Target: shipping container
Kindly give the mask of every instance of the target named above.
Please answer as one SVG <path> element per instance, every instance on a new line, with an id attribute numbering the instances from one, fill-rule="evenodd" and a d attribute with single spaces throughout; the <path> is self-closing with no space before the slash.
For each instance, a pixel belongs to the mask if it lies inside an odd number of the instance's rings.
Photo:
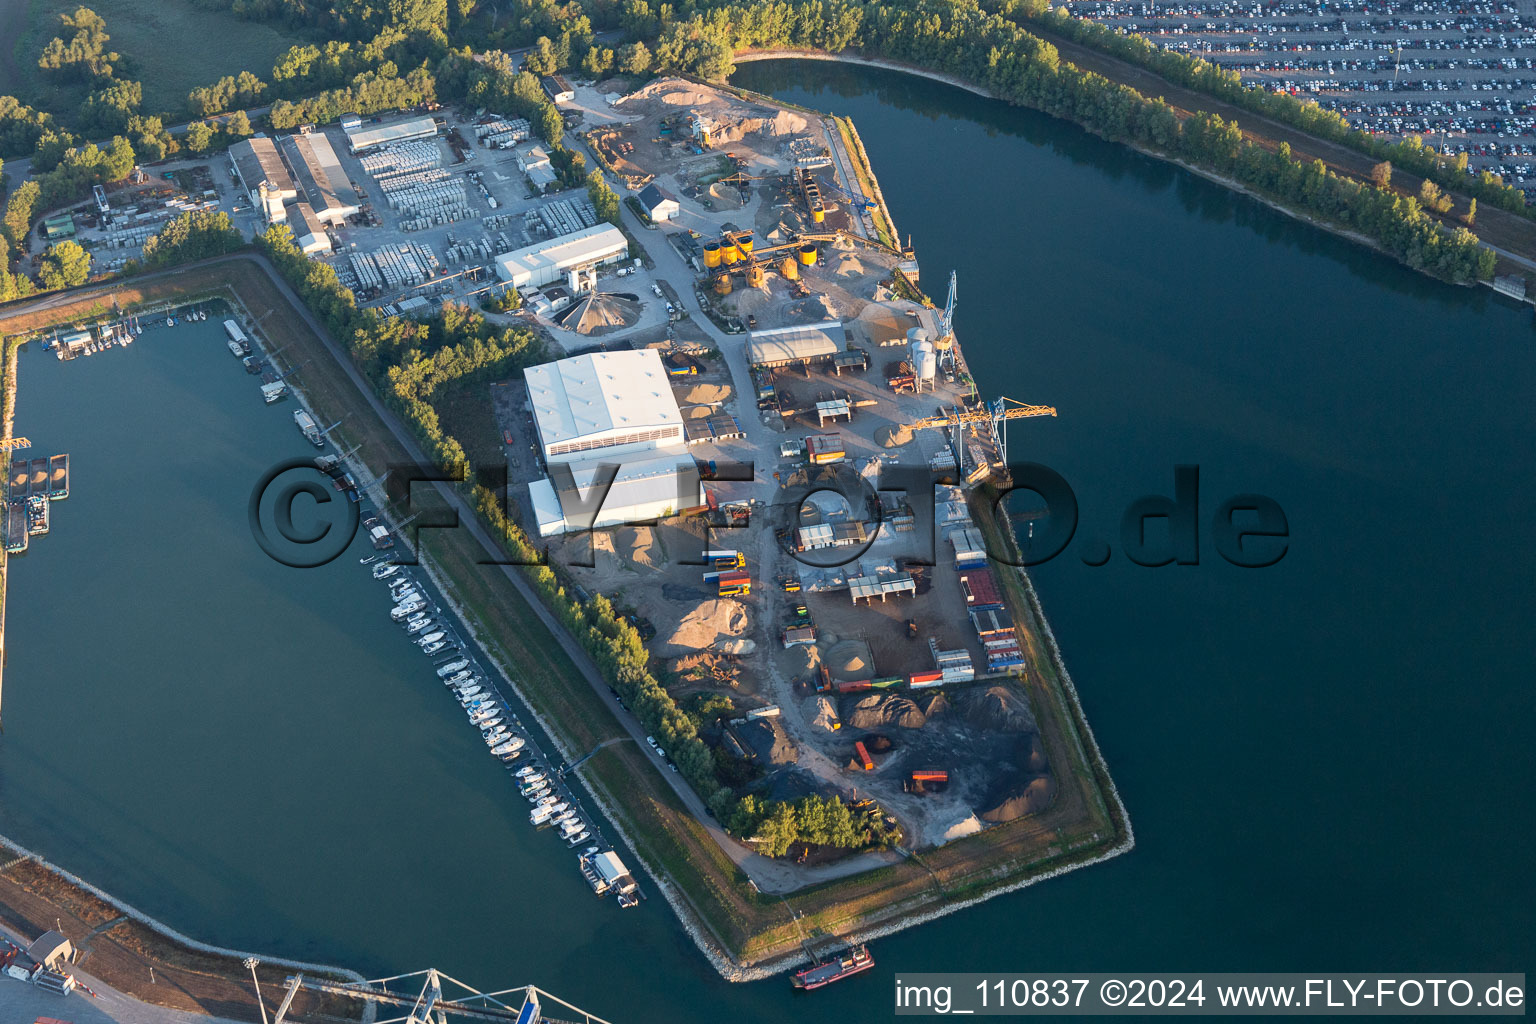
<path id="1" fill-rule="evenodd" d="M 912 782 L 936 782 L 947 783 L 949 779 L 947 770 L 938 769 L 918 769 L 911 772 Z"/>
<path id="2" fill-rule="evenodd" d="M 737 551 L 731 550 L 711 550 L 704 553 L 706 563 L 712 568 L 718 570 L 727 570 L 745 567 L 745 560 L 743 555 Z"/>
<path id="3" fill-rule="evenodd" d="M 938 671 L 925 671 L 909 675 L 909 685 L 914 688 L 931 687 L 941 685 L 942 681 L 942 673 Z"/>
<path id="4" fill-rule="evenodd" d="M 842 694 L 866 691 L 872 688 L 872 682 L 869 680 L 859 680 L 857 681 L 841 681 L 836 684 L 836 692 Z"/>
<path id="5" fill-rule="evenodd" d="M 862 741 L 855 742 L 855 757 L 857 762 L 862 765 L 864 771 L 871 771 L 875 768 L 874 763 Z"/>
<path id="6" fill-rule="evenodd" d="M 1001 608 L 989 609 L 973 609 L 968 612 L 978 635 L 984 640 L 996 635 L 1013 633 L 1014 625 L 1007 611 Z"/>
<path id="7" fill-rule="evenodd" d="M 959 577 L 960 585 L 968 606 L 973 608 L 992 607 L 1002 607 L 1002 597 L 998 584 L 991 570 L 987 568 L 980 568 L 961 572 Z"/>
<path id="8" fill-rule="evenodd" d="M 871 687 L 877 689 L 882 689 L 898 687 L 905 683 L 905 678 L 897 676 L 875 678 L 871 683 Z"/>

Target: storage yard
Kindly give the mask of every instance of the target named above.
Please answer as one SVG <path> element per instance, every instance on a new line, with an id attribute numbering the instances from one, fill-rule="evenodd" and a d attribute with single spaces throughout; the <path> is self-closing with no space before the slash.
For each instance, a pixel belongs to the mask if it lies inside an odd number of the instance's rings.
<path id="1" fill-rule="evenodd" d="M 1531 0 L 1416 0 L 1411 4 L 1290 2 L 1263 4 L 1225 2 L 1134 3 L 1079 0 L 1065 5 L 1074 14 L 1144 36 L 1157 45 L 1206 59 L 1241 74 L 1245 81 L 1308 98 L 1343 115 L 1358 127 L 1395 138 L 1420 133 L 1427 144 L 1453 156 L 1466 153 L 1471 171 L 1491 170 L 1536 197 L 1536 36 L 1536 3 Z"/>
<path id="2" fill-rule="evenodd" d="M 617 102 L 587 137 L 631 184 L 633 213 L 660 212 L 640 238 L 655 264 L 628 294 L 653 311 L 665 302 L 665 331 L 640 321 L 613 325 L 596 348 L 551 321 L 551 336 L 579 355 L 536 367 L 491 388 L 516 510 L 582 594 L 603 593 L 629 613 L 648 640 L 658 676 L 684 708 L 717 694 L 731 701 L 701 728 L 746 791 L 786 800 L 813 793 L 883 806 L 913 847 L 931 847 L 1048 807 L 1056 789 L 1030 699 L 1018 682 L 1030 671 L 1008 602 L 971 515 L 970 490 L 999 474 L 1007 420 L 1055 415 L 1049 407 L 983 402 L 973 386 L 951 328 L 954 310 L 921 298 L 915 254 L 870 239 L 864 201 L 838 173 L 823 120 L 665 78 Z M 535 304 L 580 285 L 550 274 Z M 933 496 L 909 493 L 914 479 Z"/>

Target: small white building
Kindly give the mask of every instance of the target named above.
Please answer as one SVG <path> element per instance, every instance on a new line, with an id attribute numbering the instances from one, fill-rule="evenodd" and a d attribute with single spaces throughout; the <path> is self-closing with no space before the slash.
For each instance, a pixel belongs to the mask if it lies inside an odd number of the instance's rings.
<path id="1" fill-rule="evenodd" d="M 527 286 L 536 288 L 563 280 L 569 270 L 615 262 L 628 257 L 629 243 L 621 231 L 609 224 L 600 224 L 590 228 L 531 245 L 496 258 L 497 274 L 501 281 L 519 289 Z"/>
<path id="2" fill-rule="evenodd" d="M 324 223 L 307 203 L 297 203 L 289 208 L 289 222 L 295 243 L 305 254 L 328 253 L 333 249 Z"/>
<path id="3" fill-rule="evenodd" d="M 516 159 L 520 169 L 534 186 L 541 189 L 557 181 L 557 176 L 552 166 L 549 154 L 543 146 L 537 143 L 530 143 L 516 149 Z"/>
<path id="4" fill-rule="evenodd" d="M 676 197 L 669 192 L 652 183 L 640 191 L 637 198 L 651 220 L 658 223 L 672 220 L 680 210 L 680 204 Z"/>

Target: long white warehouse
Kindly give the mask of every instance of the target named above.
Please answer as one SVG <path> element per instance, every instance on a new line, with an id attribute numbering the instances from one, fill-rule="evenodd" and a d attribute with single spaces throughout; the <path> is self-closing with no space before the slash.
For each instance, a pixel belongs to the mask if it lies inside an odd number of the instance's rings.
<path id="1" fill-rule="evenodd" d="M 528 368 L 524 372 L 533 416 L 546 463 L 570 462 L 602 455 L 606 457 L 685 444 L 682 418 L 658 352 L 654 349 L 588 353 Z"/>
<path id="2" fill-rule="evenodd" d="M 532 481 L 529 486 L 531 507 L 539 535 L 550 536 L 579 530 L 658 520 L 703 506 L 704 498 L 697 465 L 692 457 L 679 449 L 663 452 L 610 456 L 606 453 L 586 460 L 552 466 L 552 477 Z M 611 485 L 603 487 L 612 472 Z"/>
<path id="3" fill-rule="evenodd" d="M 628 256 L 628 242 L 621 231 L 609 224 L 600 224 L 589 228 L 532 245 L 497 257 L 496 262 L 499 279 L 515 288 L 532 287 L 536 288 L 562 280 L 570 269 L 614 262 Z"/>

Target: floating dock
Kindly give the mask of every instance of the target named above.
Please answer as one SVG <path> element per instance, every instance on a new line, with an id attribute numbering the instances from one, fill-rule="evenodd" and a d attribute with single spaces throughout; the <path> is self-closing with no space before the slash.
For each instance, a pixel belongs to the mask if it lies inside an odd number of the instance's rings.
<path id="1" fill-rule="evenodd" d="M 28 495 L 47 495 L 49 480 L 49 460 L 44 457 L 32 459 L 30 463 L 28 478 Z"/>

